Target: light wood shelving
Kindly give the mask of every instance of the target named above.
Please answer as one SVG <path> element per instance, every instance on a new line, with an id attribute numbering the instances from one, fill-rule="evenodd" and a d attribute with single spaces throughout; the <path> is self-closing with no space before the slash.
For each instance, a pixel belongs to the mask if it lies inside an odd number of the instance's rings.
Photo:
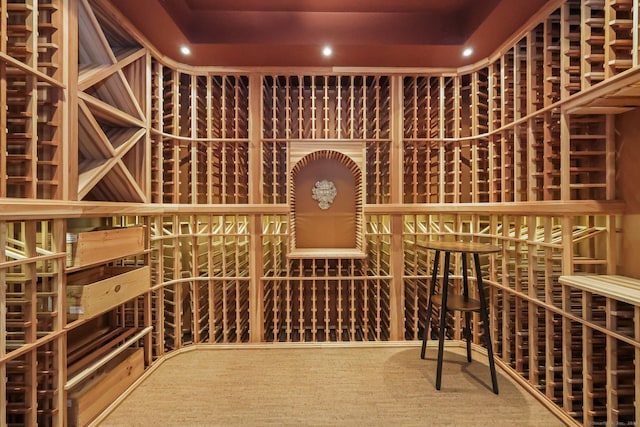
<path id="1" fill-rule="evenodd" d="M 368 227 L 365 236 L 369 253 L 366 259 L 342 258 L 286 259 L 287 224 L 284 217 L 263 217 L 264 274 L 262 281 L 264 288 L 264 341 L 271 342 L 377 341 L 389 339 L 390 267 L 390 237 L 388 216 L 374 216 L 367 219 Z"/>
<path id="2" fill-rule="evenodd" d="M 2 324 L 6 326 L 1 339 L 2 371 L 6 379 L 3 392 L 6 402 L 3 412 L 5 425 L 18 425 L 33 424 L 56 418 L 64 402 L 61 398 L 64 380 L 61 376 L 63 359 L 58 342 L 45 339 L 60 332 L 63 319 L 64 260 L 63 225 L 62 220 L 38 221 L 18 221 L 2 222 L 0 242 L 0 277 L 4 286 L 2 290 L 4 305 Z"/>
<path id="3" fill-rule="evenodd" d="M 633 423 L 637 416 L 637 409 L 634 403 L 640 391 L 636 381 L 637 369 L 633 361 L 638 351 L 637 343 L 638 301 L 638 284 L 636 280 L 614 275 L 585 275 L 581 276 L 563 276 L 559 279 L 562 286 L 564 309 L 573 313 L 572 328 L 575 334 L 564 334 L 563 339 L 564 347 L 582 349 L 564 360 L 564 365 L 572 367 L 572 376 L 564 380 L 568 384 L 578 384 L 571 388 L 567 401 L 574 402 L 571 409 L 582 417 L 584 425 L 598 423 Z"/>
<path id="4" fill-rule="evenodd" d="M 6 310 L 0 348 L 0 372 L 6 379 L 0 425 L 64 425 L 67 415 L 66 398 L 101 374 L 127 347 L 143 349 L 144 368 L 172 351 L 192 345 L 240 344 L 249 342 L 408 341 L 421 339 L 424 330 L 432 256 L 419 243 L 429 239 L 469 240 L 502 246 L 501 252 L 483 257 L 485 282 L 489 287 L 490 325 L 497 362 L 567 417 L 580 424 L 636 422 L 640 362 L 639 305 L 561 282 L 561 275 L 612 275 L 619 266 L 619 238 L 637 232 L 619 228 L 624 209 L 617 186 L 618 115 L 640 107 L 638 0 L 568 0 L 535 19 L 490 58 L 461 69 L 233 69 L 183 66 L 158 55 L 106 1 L 78 0 L 78 35 L 62 24 L 72 18 L 61 0 L 0 2 L 0 28 L 8 30 L 0 45 L 0 115 L 0 196 L 0 279 Z M 335 256 L 288 257 L 291 237 L 289 159 L 292 143 L 323 147 L 342 144 L 363 148 L 363 255 L 357 259 Z M 85 319 L 67 319 L 66 290 L 77 273 L 102 266 L 149 269 L 151 289 Z M 68 226 L 79 221 L 119 227 L 143 226 L 144 250 L 82 266 L 66 266 L 65 238 Z M 460 340 L 462 320 L 458 314 L 448 316 L 448 337 Z M 461 287 L 461 258 L 452 257 L 451 276 L 454 286 Z M 473 342 L 483 345 L 478 315 L 472 325 Z"/>
<path id="5" fill-rule="evenodd" d="M 88 218 L 68 221 L 66 229 L 66 301 L 64 305 L 66 314 L 65 338 L 66 350 L 66 380 L 64 387 L 71 405 L 63 414 L 68 425 L 77 425 L 89 423 L 105 408 L 119 396 L 117 390 L 123 391 L 127 384 L 116 384 L 125 376 L 131 384 L 151 362 L 150 315 L 150 269 L 147 248 L 148 234 L 145 219 L 121 216 Z M 126 245 L 126 250 L 117 245 L 118 241 Z"/>
<path id="6" fill-rule="evenodd" d="M 222 343 L 249 342 L 249 239 L 247 217 L 243 215 L 189 215 L 176 217 L 158 217 L 154 219 L 152 230 L 152 245 L 155 255 L 152 262 L 153 300 L 153 317 L 158 323 L 154 323 L 154 350 L 157 356 L 193 343 Z"/>
<path id="7" fill-rule="evenodd" d="M 152 102 L 153 150 L 151 165 L 152 171 L 152 199 L 154 203 L 225 204 L 248 203 L 248 78 L 244 76 L 217 76 L 180 73 L 153 60 L 152 65 L 152 80 L 157 83 L 153 88 Z"/>
<path id="8" fill-rule="evenodd" d="M 24 1 L 6 3 L 6 9 L 2 11 L 2 26 L 6 31 L 0 52 L 0 77 L 3 83 L 0 89 L 3 108 L 0 115 L 3 131 L 0 137 L 0 197 L 58 199 L 62 198 L 61 147 L 61 135 L 62 109 L 60 103 L 63 84 L 60 69 L 62 64 L 61 47 L 61 0 L 47 0 L 39 2 Z"/>

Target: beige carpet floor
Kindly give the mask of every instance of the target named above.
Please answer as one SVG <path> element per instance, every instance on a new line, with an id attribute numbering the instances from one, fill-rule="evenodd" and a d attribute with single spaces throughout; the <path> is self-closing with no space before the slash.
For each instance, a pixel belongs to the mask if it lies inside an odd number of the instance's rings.
<path id="1" fill-rule="evenodd" d="M 122 403 L 103 420 L 100 426 L 405 426 L 555 426 L 564 425 L 542 405 L 498 369 L 499 395 L 493 394 L 485 355 L 474 354 L 475 360 L 469 364 L 459 348 L 451 348 L 446 350 L 441 391 L 435 390 L 436 348 L 428 348 L 426 361 L 419 358 L 419 347 L 335 347 L 284 348 L 275 346 L 267 349 L 246 348 L 220 349 L 202 348 L 177 355 L 165 361 L 134 390 Z"/>

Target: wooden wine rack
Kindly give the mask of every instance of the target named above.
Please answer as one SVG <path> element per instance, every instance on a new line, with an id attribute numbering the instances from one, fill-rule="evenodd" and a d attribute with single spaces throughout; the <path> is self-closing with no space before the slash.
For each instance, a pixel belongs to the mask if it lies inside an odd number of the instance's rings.
<path id="1" fill-rule="evenodd" d="M 247 342 L 249 338 L 249 248 L 248 217 L 241 215 L 191 215 L 187 216 L 159 217 L 154 219 L 152 230 L 152 246 L 155 254 L 152 260 L 154 291 L 153 318 L 155 323 L 154 348 L 156 356 L 192 343 L 222 343 Z"/>
<path id="2" fill-rule="evenodd" d="M 333 75 L 328 76 L 306 75 L 286 75 L 265 76 L 262 80 L 262 199 L 264 203 L 286 203 L 288 189 L 286 179 L 287 141 L 316 141 L 320 143 L 333 144 L 337 141 L 358 141 L 365 145 L 367 164 L 365 181 L 367 185 L 367 203 L 385 203 L 390 201 L 390 188 L 389 167 L 391 147 L 389 126 L 390 118 L 390 80 L 388 76 Z"/>
<path id="3" fill-rule="evenodd" d="M 637 411 L 634 402 L 638 394 L 638 390 L 635 379 L 637 374 L 633 361 L 638 350 L 637 343 L 637 329 L 635 325 L 638 319 L 637 284 L 632 280 L 620 276 L 598 275 L 585 275 L 583 276 L 564 276 L 560 278 L 563 294 L 563 307 L 574 314 L 571 324 L 571 334 L 566 333 L 563 337 L 564 347 L 570 342 L 573 352 L 567 352 L 563 365 L 572 367 L 572 377 L 564 379 L 566 385 L 579 384 L 579 387 L 571 387 L 565 398 L 566 406 L 574 402 L 579 402 L 570 407 L 585 424 L 602 423 L 633 423 L 637 416 Z"/>
<path id="4" fill-rule="evenodd" d="M 582 317 L 586 306 L 594 317 L 595 307 L 600 307 L 603 326 L 605 317 L 613 303 L 573 302 L 576 292 L 570 293 L 568 287 L 560 287 L 558 282 L 563 270 L 563 260 L 571 253 L 574 271 L 592 271 L 597 274 L 606 273 L 606 261 L 596 248 L 606 244 L 605 223 L 611 219 L 604 216 L 583 217 L 574 219 L 544 216 L 495 216 L 451 214 L 410 215 L 404 218 L 405 265 L 406 331 L 408 340 L 421 337 L 426 313 L 425 300 L 429 278 L 431 255 L 417 244 L 420 240 L 432 238 L 475 240 L 503 246 L 502 252 L 482 261 L 491 267 L 484 280 L 493 285 L 490 294 L 492 336 L 497 354 L 530 383 L 576 418 L 582 420 L 582 388 L 583 360 L 582 333 L 594 334 L 593 330 L 575 323 L 574 316 Z M 455 286 L 460 286 L 460 260 L 453 257 L 451 269 Z M 460 339 L 461 318 L 449 318 L 453 338 Z M 629 319 L 619 324 L 619 331 L 629 330 Z M 606 367 L 593 365 L 593 369 L 603 373 L 607 371 Z M 600 340 L 602 347 L 612 344 Z M 630 315 L 620 314 L 621 318 L 628 319 Z M 629 384 L 630 377 L 620 383 Z M 479 333 L 473 328 L 474 338 Z M 431 321 L 439 319 L 437 313 Z M 593 384 L 605 384 L 601 381 Z"/>
<path id="5" fill-rule="evenodd" d="M 147 157 L 148 133 L 146 123 L 147 106 L 144 94 L 146 83 L 146 51 L 115 21 L 101 8 L 85 0 L 80 0 L 78 6 L 78 22 L 84 33 L 78 39 L 78 115 L 77 158 L 78 162 L 77 179 L 77 199 L 92 200 L 134 202 L 148 202 L 148 178 Z"/>
<path id="6" fill-rule="evenodd" d="M 73 376 L 107 354 L 117 344 L 116 335 L 122 334 L 122 341 L 134 331 L 144 327 L 144 297 L 116 308 L 111 314 L 117 334 L 111 333 L 109 338 L 102 341 L 85 336 L 90 327 L 83 332 L 81 323 L 76 322 L 77 330 L 66 322 L 65 283 L 66 279 L 65 268 L 67 258 L 65 242 L 66 228 L 64 219 L 43 220 L 13 220 L 0 222 L 0 278 L 3 284 L 2 297 L 6 308 L 3 312 L 2 323 L 4 327 L 0 348 L 0 368 L 6 379 L 2 387 L 2 395 L 5 399 L 2 412 L 2 425 L 62 425 L 66 415 L 65 391 Z M 83 354 L 66 353 L 77 343 L 78 338 L 92 344 L 82 348 Z M 138 264 L 144 260 L 129 259 L 120 261 L 118 265 Z M 71 338 L 67 339 L 67 330 Z"/>
<path id="7" fill-rule="evenodd" d="M 152 79 L 155 83 L 151 104 L 153 132 L 152 179 L 152 201 L 158 203 L 222 204 L 248 203 L 248 78 L 244 76 L 217 76 L 180 73 L 154 60 L 152 64 Z"/>
<path id="8" fill-rule="evenodd" d="M 365 76 L 353 75 L 339 76 L 295 75 L 291 76 L 265 76 L 263 80 L 263 140 L 305 140 L 328 139 L 348 140 L 389 139 L 389 95 L 390 87 L 389 78 L 385 76 Z"/>
<path id="9" fill-rule="evenodd" d="M 582 43 L 583 56 L 581 66 L 583 70 L 581 86 L 586 88 L 605 79 L 604 25 L 604 1 L 586 1 L 582 3 L 582 9 L 581 14 L 586 36 Z"/>
<path id="10" fill-rule="evenodd" d="M 5 326 L 0 352 L 2 356 L 2 371 L 6 379 L 2 394 L 6 400 L 3 423 L 7 425 L 45 424 L 56 416 L 65 401 L 61 399 L 64 380 L 61 376 L 63 359 L 58 341 L 42 341 L 47 337 L 58 334 L 62 327 L 64 298 L 60 296 L 64 288 L 63 279 L 64 256 L 62 238 L 63 220 L 37 221 L 13 221 L 0 223 L 0 245 L 3 249 L 0 253 L 0 278 L 4 286 L 2 292 L 5 305 L 2 322 Z"/>
<path id="11" fill-rule="evenodd" d="M 419 244 L 428 239 L 467 240 L 500 245 L 502 251 L 482 258 L 484 281 L 489 287 L 490 325 L 496 359 L 513 375 L 578 424 L 638 422 L 637 408 L 640 346 L 638 303 L 560 283 L 560 275 L 610 275 L 619 268 L 618 239 L 634 240 L 636 231 L 619 228 L 623 209 L 617 184 L 631 180 L 618 170 L 616 145 L 622 143 L 617 115 L 638 107 L 638 0 L 568 0 L 549 5 L 490 58 L 460 69 L 233 69 L 185 66 L 163 58 L 104 0 L 77 0 L 79 35 L 62 24 L 75 19 L 62 0 L 0 2 L 0 71 L 0 146 L 0 282 L 6 285 L 0 292 L 7 307 L 0 344 L 0 372 L 7 380 L 2 389 L 1 425 L 63 425 L 66 420 L 66 397 L 91 378 L 77 375 L 120 347 L 143 348 L 145 367 L 167 353 L 191 345 L 267 342 L 388 341 L 421 339 L 426 325 L 426 306 L 433 256 Z M 288 258 L 291 238 L 289 157 L 292 145 L 337 146 L 344 143 L 363 148 L 363 258 L 320 257 Z M 151 289 L 95 318 L 72 321 L 66 317 L 66 287 L 75 267 L 66 268 L 66 227 L 81 219 L 107 227 L 145 225 L 143 251 L 103 263 L 109 267 L 150 268 Z M 462 339 L 460 315 L 447 316 L 447 337 Z M 451 285 L 461 288 L 462 258 L 451 258 Z M 479 317 L 473 316 L 472 334 L 475 344 L 483 343 Z"/>
<path id="12" fill-rule="evenodd" d="M 61 137 L 62 109 L 60 103 L 63 90 L 62 76 L 60 70 L 61 64 L 61 0 L 46 0 L 38 2 L 25 1 L 7 2 L 0 11 L 4 38 L 0 48 L 0 78 L 3 83 L 0 87 L 0 100 L 3 106 L 0 112 L 0 123 L 3 130 L 0 140 L 0 197 L 24 198 L 60 199 L 62 195 L 61 151 Z"/>
<path id="13" fill-rule="evenodd" d="M 367 259 L 339 258 L 286 259 L 287 224 L 284 217 L 263 217 L 264 275 L 262 281 L 264 288 L 264 340 L 280 342 L 331 341 L 376 341 L 389 339 L 390 267 L 390 237 L 388 216 L 374 216 L 367 219 L 368 226 L 366 234 L 368 253 Z"/>
<path id="14" fill-rule="evenodd" d="M 298 259 L 290 261 L 284 278 L 265 279 L 265 341 L 295 342 L 352 341 L 372 341 L 388 337 L 388 287 L 388 281 L 383 278 L 368 278 L 363 270 L 365 266 L 361 259 L 320 259 L 306 260 Z M 309 274 L 315 274 L 314 278 L 309 278 Z"/>

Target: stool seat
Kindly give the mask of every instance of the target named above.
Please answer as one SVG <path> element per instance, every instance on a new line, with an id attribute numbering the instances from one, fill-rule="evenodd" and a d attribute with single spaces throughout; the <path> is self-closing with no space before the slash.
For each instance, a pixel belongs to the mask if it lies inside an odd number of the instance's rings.
<path id="1" fill-rule="evenodd" d="M 465 312 L 479 312 L 481 307 L 480 301 L 476 299 L 470 298 L 465 299 L 463 295 L 454 294 L 456 295 L 448 295 L 447 300 L 447 310 L 453 311 L 454 310 Z M 442 295 L 437 294 L 432 297 L 433 304 L 440 306 L 442 305 Z"/>

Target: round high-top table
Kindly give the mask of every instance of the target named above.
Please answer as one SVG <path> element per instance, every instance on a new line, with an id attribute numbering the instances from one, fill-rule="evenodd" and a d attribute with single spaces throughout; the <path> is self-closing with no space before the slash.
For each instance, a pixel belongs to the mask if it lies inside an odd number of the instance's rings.
<path id="1" fill-rule="evenodd" d="M 447 311 L 462 311 L 465 316 L 465 328 L 464 333 L 467 343 L 467 360 L 471 363 L 471 312 L 479 312 L 483 326 L 492 382 L 493 392 L 498 395 L 498 389 L 489 324 L 488 313 L 482 277 L 479 255 L 494 253 L 501 251 L 501 247 L 475 242 L 450 242 L 429 241 L 417 243 L 421 247 L 435 251 L 430 290 L 421 354 L 421 358 L 424 359 L 432 312 L 434 304 L 441 307 L 440 314 L 439 337 L 436 384 L 436 389 L 440 391 L 441 383 L 445 334 L 446 315 Z M 449 295 L 449 267 L 451 253 L 460 253 L 462 257 L 463 289 L 462 295 L 454 294 Z M 478 293 L 478 299 L 469 297 L 467 258 L 467 254 L 472 254 L 474 259 Z M 441 294 L 436 294 L 436 288 L 440 255 L 441 251 L 445 253 L 444 263 L 443 284 Z"/>

